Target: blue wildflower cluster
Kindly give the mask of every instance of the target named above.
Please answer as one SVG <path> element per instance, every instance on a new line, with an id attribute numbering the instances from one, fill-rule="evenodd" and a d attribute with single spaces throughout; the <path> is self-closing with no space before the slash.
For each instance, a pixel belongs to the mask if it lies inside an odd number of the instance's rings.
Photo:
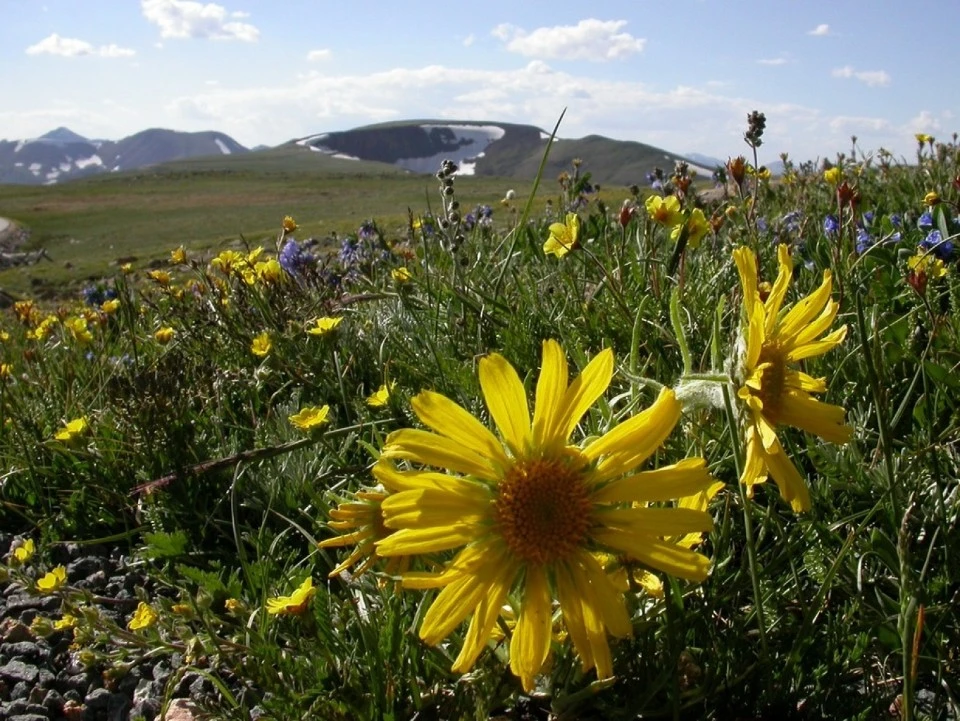
<path id="1" fill-rule="evenodd" d="M 292 277 L 298 279 L 303 279 L 305 275 L 316 268 L 317 258 L 307 248 L 292 237 L 287 237 L 278 257 L 278 261 L 282 268 Z"/>
<path id="2" fill-rule="evenodd" d="M 837 235 L 839 231 L 839 222 L 836 216 L 832 215 L 828 215 L 824 218 L 823 225 L 823 232 L 829 237 L 833 237 Z"/>
<path id="3" fill-rule="evenodd" d="M 82 295 L 85 303 L 92 306 L 99 308 L 105 301 L 113 299 L 118 296 L 116 289 L 98 284 L 94 286 L 88 286 L 82 290 Z"/>
<path id="4" fill-rule="evenodd" d="M 950 260 L 954 249 L 954 245 L 952 241 L 944 239 L 940 230 L 935 229 L 930 231 L 924 239 L 920 242 L 919 247 L 926 251 L 934 253 L 940 259 L 944 261 Z"/>

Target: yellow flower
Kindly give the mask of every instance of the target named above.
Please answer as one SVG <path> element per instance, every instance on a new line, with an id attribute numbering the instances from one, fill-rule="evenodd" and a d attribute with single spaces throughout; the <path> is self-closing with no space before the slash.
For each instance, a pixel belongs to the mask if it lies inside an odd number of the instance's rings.
<path id="1" fill-rule="evenodd" d="M 923 133 L 916 133 L 915 137 L 919 145 L 923 145 L 927 143 L 932 143 L 934 139 L 933 137 L 927 134 Z"/>
<path id="2" fill-rule="evenodd" d="M 940 201 L 940 197 L 938 193 L 934 191 L 931 191 L 925 194 L 924 200 L 924 204 L 931 207 L 937 205 Z"/>
<path id="3" fill-rule="evenodd" d="M 286 279 L 286 275 L 283 270 L 279 262 L 276 258 L 271 258 L 265 261 L 260 261 L 256 263 L 254 270 L 258 278 L 262 281 L 275 284 L 281 282 Z"/>
<path id="4" fill-rule="evenodd" d="M 824 171 L 824 180 L 829 184 L 833 186 L 837 186 L 841 180 L 842 174 L 841 169 L 837 165 Z"/>
<path id="5" fill-rule="evenodd" d="M 6 342 L 10 340 L 10 335 L 7 331 L 0 330 L 0 342 L 6 343 Z"/>
<path id="6" fill-rule="evenodd" d="M 779 273 L 766 300 L 762 301 L 759 294 L 756 255 L 748 248 L 738 248 L 733 253 L 743 288 L 745 322 L 738 373 L 738 392 L 745 418 L 746 458 L 740 480 L 748 489 L 772 476 L 785 499 L 796 512 L 810 510 L 809 492 L 804 479 L 786 454 L 777 436 L 776 427 L 782 425 L 794 426 L 832 442 L 846 443 L 852 435 L 852 429 L 844 423 L 844 408 L 815 400 L 810 394 L 826 392 L 826 379 L 812 377 L 790 365 L 823 354 L 840 344 L 846 336 L 847 327 L 843 326 L 823 337 L 837 315 L 838 303 L 830 299 L 832 284 L 831 271 L 825 270 L 822 285 L 788 310 L 781 308 L 792 278 L 793 263 L 786 245 L 779 245 L 778 250 Z"/>
<path id="7" fill-rule="evenodd" d="M 769 180 L 771 177 L 771 171 L 765 166 L 761 166 L 757 172 L 757 177 L 761 180 Z"/>
<path id="8" fill-rule="evenodd" d="M 109 315 L 114 315 L 119 308 L 121 304 L 120 300 L 116 298 L 105 301 L 101 306 L 101 310 L 104 314 Z"/>
<path id="9" fill-rule="evenodd" d="M 72 317 L 65 320 L 63 324 L 70 334 L 73 339 L 83 346 L 93 341 L 93 337 L 87 326 L 87 320 L 82 317 Z"/>
<path id="10" fill-rule="evenodd" d="M 225 274 L 229 275 L 237 268 L 243 265 L 245 261 L 244 257 L 241 253 L 231 250 L 225 250 L 209 262 L 211 266 Z"/>
<path id="11" fill-rule="evenodd" d="M 171 276 L 169 272 L 162 270 L 152 270 L 147 273 L 148 277 L 159 285 L 165 287 L 169 285 L 171 281 Z"/>
<path id="12" fill-rule="evenodd" d="M 253 339 L 251 347 L 251 351 L 255 356 L 264 357 L 269 353 L 272 347 L 272 342 L 268 332 L 264 331 Z"/>
<path id="13" fill-rule="evenodd" d="M 942 260 L 932 253 L 919 247 L 917 253 L 909 258 L 907 262 L 909 270 L 918 275 L 923 274 L 928 278 L 940 278 L 947 275 L 948 269 Z"/>
<path id="14" fill-rule="evenodd" d="M 282 227 L 284 234 L 293 233 L 299 228 L 296 222 L 293 217 L 288 215 L 283 218 Z"/>
<path id="15" fill-rule="evenodd" d="M 298 413 L 288 417 L 289 422 L 297 428 L 301 430 L 308 431 L 321 426 L 328 422 L 329 408 L 328 404 L 321 407 L 310 406 L 302 408 Z"/>
<path id="16" fill-rule="evenodd" d="M 224 606 L 227 611 L 231 613 L 238 613 L 244 610 L 244 606 L 243 602 L 235 598 L 227 598 L 224 602 Z"/>
<path id="17" fill-rule="evenodd" d="M 269 614 L 276 615 L 299 615 L 305 611 L 317 590 L 313 586 L 312 577 L 308 577 L 290 596 L 281 596 L 267 600 L 267 610 Z"/>
<path id="18" fill-rule="evenodd" d="M 668 196 L 664 198 L 658 195 L 650 195 L 645 202 L 646 209 L 650 218 L 659 224 L 669 228 L 679 224 L 683 221 L 683 217 L 680 211 L 680 203 L 678 198 L 673 195 Z"/>
<path id="19" fill-rule="evenodd" d="M 691 248 L 697 248 L 703 238 L 711 227 L 702 210 L 698 208 L 694 208 L 687 219 L 683 222 L 675 226 L 671 232 L 671 240 L 677 242 L 685 229 L 687 233 L 687 245 Z"/>
<path id="20" fill-rule="evenodd" d="M 53 328 L 58 322 L 58 318 L 53 315 L 49 315 L 39 322 L 37 326 L 27 332 L 26 337 L 31 340 L 42 341 L 46 339 L 51 333 Z"/>
<path id="21" fill-rule="evenodd" d="M 159 328 L 154 334 L 155 340 L 162 345 L 169 343 L 173 338 L 175 334 L 175 330 L 170 326 Z"/>
<path id="22" fill-rule="evenodd" d="M 124 274 L 128 274 L 132 272 L 133 268 L 132 263 L 128 262 L 120 265 L 119 267 L 120 271 Z"/>
<path id="23" fill-rule="evenodd" d="M 342 317 L 330 317 L 327 316 L 318 318 L 313 321 L 314 327 L 308 329 L 307 332 L 312 335 L 323 336 L 333 331 L 339 326 L 343 319 Z"/>
<path id="24" fill-rule="evenodd" d="M 56 630 L 68 630 L 76 627 L 79 620 L 78 618 L 70 614 L 64 614 L 61 619 L 53 622 L 53 628 Z"/>
<path id="25" fill-rule="evenodd" d="M 35 553 L 35 545 L 33 539 L 28 538 L 19 546 L 13 550 L 11 560 L 14 565 L 22 565 L 26 563 L 32 558 Z"/>
<path id="26" fill-rule="evenodd" d="M 36 582 L 37 590 L 42 593 L 46 594 L 55 592 L 67 584 L 67 574 L 66 569 L 63 565 L 59 565 L 43 576 Z"/>
<path id="27" fill-rule="evenodd" d="M 558 258 L 562 258 L 571 251 L 579 247 L 580 221 L 579 216 L 574 213 L 566 213 L 565 223 L 552 223 L 549 228 L 549 236 L 543 245 L 543 253 L 553 255 Z"/>
<path id="28" fill-rule="evenodd" d="M 182 245 L 171 252 L 171 262 L 177 265 L 185 265 L 188 260 L 185 248 Z"/>
<path id="29" fill-rule="evenodd" d="M 36 310 L 35 302 L 31 300 L 24 300 L 14 302 L 13 309 L 19 320 L 24 323 L 29 322 Z"/>
<path id="30" fill-rule="evenodd" d="M 56 440 L 64 442 L 69 442 L 84 434 L 89 430 L 88 419 L 84 416 L 70 421 L 60 430 L 54 436 Z"/>
<path id="31" fill-rule="evenodd" d="M 361 565 L 353 571 L 354 576 L 359 576 L 370 568 L 379 558 L 375 544 L 392 533 L 383 524 L 382 503 L 388 494 L 377 490 L 356 491 L 354 501 L 341 503 L 337 508 L 330 511 L 328 527 L 342 534 L 318 543 L 318 548 L 327 548 L 354 545 L 354 549 L 346 559 L 330 572 L 329 576 L 334 577 L 358 563 Z M 389 558 L 384 572 L 390 575 L 395 575 L 406 570 L 409 564 L 409 557 L 402 557 Z"/>
<path id="32" fill-rule="evenodd" d="M 367 405 L 373 408 L 379 408 L 387 405 L 392 391 L 395 386 L 395 382 L 390 382 L 381 385 L 377 391 L 367 397 L 366 401 Z"/>
<path id="33" fill-rule="evenodd" d="M 0 378 L 7 378 L 11 377 L 14 371 L 14 367 L 13 364 L 7 363 L 0 363 Z"/>
<path id="34" fill-rule="evenodd" d="M 159 615 L 155 609 L 145 602 L 141 601 L 128 624 L 128 629 L 134 631 L 148 628 L 154 625 L 159 619 Z"/>
<path id="35" fill-rule="evenodd" d="M 178 603 L 172 605 L 170 609 L 172 613 L 185 618 L 192 618 L 194 614 L 192 605 L 184 603 Z"/>
<path id="36" fill-rule="evenodd" d="M 406 266 L 396 268 L 391 271 L 391 276 L 394 281 L 399 284 L 402 284 L 410 281 L 412 277 L 412 273 Z"/>
<path id="37" fill-rule="evenodd" d="M 702 458 L 648 471 L 636 470 L 659 449 L 679 419 L 681 407 L 673 391 L 665 388 L 651 407 L 580 447 L 567 442 L 585 414 L 613 379 L 614 357 L 610 349 L 600 352 L 571 384 L 564 352 L 556 341 L 545 341 L 532 420 L 522 382 L 513 367 L 499 354 L 488 355 L 479 362 L 479 381 L 490 415 L 500 432 L 502 442 L 466 410 L 440 394 L 424 390 L 411 401 L 415 414 L 432 431 L 404 429 L 391 433 L 372 473 L 392 494 L 382 502 L 385 527 L 395 531 L 375 544 L 381 557 L 442 553 L 463 547 L 441 573 L 406 573 L 403 585 L 414 588 L 442 588 L 424 617 L 419 636 L 430 645 L 437 645 L 472 614 L 454 672 L 467 673 L 481 653 L 509 593 L 517 586 L 518 622 L 510 646 L 510 668 L 529 692 L 549 655 L 553 600 L 557 600 L 570 636 L 585 671 L 595 667 L 600 678 L 612 676 L 612 658 L 606 635 L 628 637 L 633 629 L 623 597 L 604 573 L 594 554 L 602 551 L 626 556 L 649 567 L 689 580 L 702 581 L 708 573 L 709 559 L 664 538 L 711 530 L 713 521 L 707 513 L 689 509 L 639 507 L 631 504 L 661 502 L 705 490 L 713 483 Z M 397 470 L 390 461 L 397 459 L 445 470 Z"/>

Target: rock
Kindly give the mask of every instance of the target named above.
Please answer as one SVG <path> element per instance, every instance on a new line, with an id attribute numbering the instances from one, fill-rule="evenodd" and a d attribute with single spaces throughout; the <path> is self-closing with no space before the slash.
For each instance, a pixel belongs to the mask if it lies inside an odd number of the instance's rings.
<path id="1" fill-rule="evenodd" d="M 29 627 L 13 618 L 6 618 L 0 625 L 0 644 L 15 644 L 34 640 L 34 636 Z"/>
<path id="2" fill-rule="evenodd" d="M 98 688 L 89 693 L 85 698 L 84 702 L 89 712 L 94 713 L 107 710 L 112 695 L 110 691 L 104 688 Z"/>
<path id="3" fill-rule="evenodd" d="M 176 699 L 171 702 L 166 712 L 162 717 L 162 721 L 194 721 L 198 718 L 199 710 L 196 704 L 186 699 Z"/>
<path id="4" fill-rule="evenodd" d="M 0 668 L 0 677 L 13 682 L 25 682 L 31 684 L 38 679 L 39 671 L 37 667 L 15 659 Z"/>
<path id="5" fill-rule="evenodd" d="M 49 721 L 50 717 L 44 713 L 43 715 L 37 714 L 29 713 L 27 714 L 22 714 L 9 717 L 8 721 Z"/>
<path id="6" fill-rule="evenodd" d="M 45 656 L 48 654 L 39 645 L 31 641 L 23 641 L 16 643 L 8 643 L 0 644 L 0 653 L 12 658 L 29 661 L 33 661 Z"/>

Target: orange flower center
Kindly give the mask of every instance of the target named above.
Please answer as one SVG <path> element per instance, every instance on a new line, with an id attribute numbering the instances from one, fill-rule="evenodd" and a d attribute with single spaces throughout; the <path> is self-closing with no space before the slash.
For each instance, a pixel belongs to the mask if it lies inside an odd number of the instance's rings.
<path id="1" fill-rule="evenodd" d="M 584 545 L 591 523 L 591 505 L 588 489 L 581 472 L 564 461 L 556 459 L 518 460 L 501 481 L 494 515 L 499 531 L 512 552 L 526 563 L 547 564 L 563 560 Z"/>

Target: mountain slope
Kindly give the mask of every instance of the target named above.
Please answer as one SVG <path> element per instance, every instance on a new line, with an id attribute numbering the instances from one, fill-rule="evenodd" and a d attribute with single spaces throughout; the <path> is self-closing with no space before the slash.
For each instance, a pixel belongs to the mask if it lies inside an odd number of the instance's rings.
<path id="1" fill-rule="evenodd" d="M 494 122 L 425 120 L 416 120 L 366 126 L 352 130 L 318 134 L 293 141 L 296 145 L 329 156 L 387 163 L 418 173 L 435 173 L 442 160 L 448 157 L 460 166 L 460 173 L 529 180 L 536 176 L 550 134 L 534 126 Z M 638 142 L 618 140 L 593 135 L 578 139 L 555 139 L 544 173 L 548 179 L 569 168 L 574 158 L 581 158 L 596 182 L 624 185 L 643 182 L 644 177 L 656 167 L 671 170 L 675 162 L 687 159 L 679 155 Z M 710 173 L 706 168 L 701 168 L 701 173 Z"/>
<path id="2" fill-rule="evenodd" d="M 185 158 L 213 155 L 230 155 L 247 153 L 247 149 L 225 134 L 211 131 L 190 133 L 161 129 L 146 130 L 118 141 L 87 140 L 66 128 L 60 127 L 35 139 L 15 141 L 0 140 L 0 183 L 27 184 L 50 184 L 113 171 L 134 169 Z"/>

